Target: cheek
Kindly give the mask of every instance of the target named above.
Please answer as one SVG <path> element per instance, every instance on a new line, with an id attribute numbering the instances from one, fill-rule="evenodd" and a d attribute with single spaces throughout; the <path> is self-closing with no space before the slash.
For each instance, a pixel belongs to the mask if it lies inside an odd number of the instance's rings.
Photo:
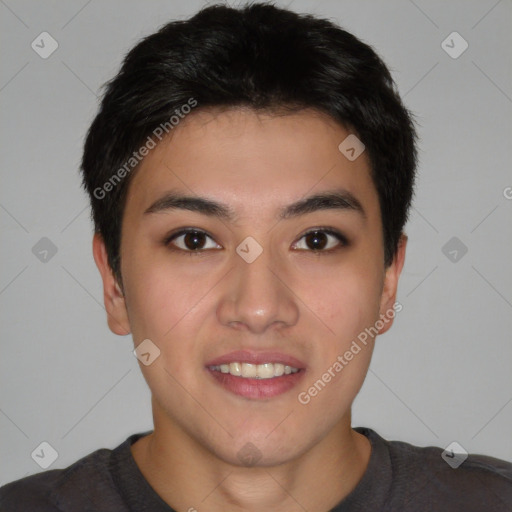
<path id="1" fill-rule="evenodd" d="M 164 262 L 150 261 L 139 257 L 125 263 L 130 271 L 126 284 L 127 306 L 135 346 L 146 339 L 152 340 L 160 351 L 158 358 L 149 366 L 139 365 L 151 389 L 163 389 L 180 401 L 180 384 L 191 387 L 196 376 L 189 368 L 201 367 L 196 342 L 197 335 L 205 321 L 204 295 L 213 286 L 206 278 L 199 275 L 189 275 Z"/>
<path id="2" fill-rule="evenodd" d="M 317 345 L 314 357 L 313 371 L 303 390 L 311 400 L 312 410 L 318 409 L 318 414 L 326 409 L 335 411 L 344 410 L 349 407 L 351 402 L 363 384 L 371 359 L 373 348 L 373 339 L 367 335 L 366 329 L 373 325 L 379 317 L 381 282 L 378 267 L 360 266 L 353 264 L 344 268 L 317 282 L 322 287 L 309 287 L 309 300 L 316 306 L 312 308 L 322 320 L 316 341 Z M 314 395 L 322 398 L 313 400 Z"/>
<path id="3" fill-rule="evenodd" d="M 173 267 L 149 259 L 139 258 L 135 261 L 127 261 L 126 265 L 129 271 L 126 283 L 127 306 L 135 342 L 142 338 L 153 338 L 164 343 L 179 326 L 180 321 L 189 314 L 200 299 L 200 289 L 196 286 L 193 278 L 189 279 Z"/>
<path id="4" fill-rule="evenodd" d="M 135 346 L 148 338 L 158 347 L 159 355 L 150 365 L 138 364 L 149 387 L 160 404 L 170 410 L 178 411 L 187 404 L 183 389 L 193 389 L 197 375 L 189 370 L 198 366 L 196 348 L 194 342 L 194 326 L 201 325 L 201 320 L 198 316 L 199 311 L 196 307 L 201 298 L 201 289 L 192 286 L 182 275 L 178 280 L 176 272 L 157 265 L 138 265 L 131 267 L 131 280 L 127 279 L 126 288 L 130 321 Z"/>
<path id="5" fill-rule="evenodd" d="M 316 279 L 316 286 L 311 286 L 311 282 L 305 286 L 303 296 L 308 298 L 304 302 L 314 311 L 325 329 L 325 333 L 339 340 L 335 349 L 340 349 L 351 339 L 378 319 L 380 302 L 381 283 L 380 276 L 367 267 L 363 269 L 354 266 L 335 269 L 320 279 Z"/>

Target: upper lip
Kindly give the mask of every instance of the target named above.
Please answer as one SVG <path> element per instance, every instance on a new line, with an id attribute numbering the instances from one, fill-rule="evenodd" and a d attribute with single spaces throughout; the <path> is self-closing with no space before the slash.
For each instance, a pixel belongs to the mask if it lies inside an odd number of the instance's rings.
<path id="1" fill-rule="evenodd" d="M 228 364 L 232 362 L 248 363 L 253 364 L 275 363 L 279 363 L 299 369 L 304 369 L 305 365 L 302 361 L 290 355 L 275 351 L 263 351 L 237 350 L 223 355 L 209 361 L 205 366 L 217 366 L 223 364 Z"/>

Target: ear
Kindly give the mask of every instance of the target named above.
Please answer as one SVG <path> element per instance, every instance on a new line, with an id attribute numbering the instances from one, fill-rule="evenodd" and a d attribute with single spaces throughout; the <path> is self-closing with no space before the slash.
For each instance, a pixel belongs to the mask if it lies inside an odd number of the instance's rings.
<path id="1" fill-rule="evenodd" d="M 128 318 L 124 295 L 114 276 L 108 261 L 107 253 L 104 241 L 102 237 L 99 233 L 95 233 L 93 239 L 93 254 L 95 262 L 100 272 L 103 282 L 104 302 L 109 327 L 112 332 L 119 335 L 126 335 L 130 333 L 131 329 Z"/>
<path id="2" fill-rule="evenodd" d="M 396 253 L 391 264 L 386 270 L 380 306 L 380 318 L 386 317 L 388 321 L 382 322 L 385 325 L 379 330 L 379 334 L 383 334 L 390 328 L 393 323 L 394 315 L 390 318 L 389 311 L 395 311 L 394 305 L 396 301 L 396 296 L 399 278 L 405 261 L 406 246 L 408 238 L 403 232 L 400 237 Z"/>

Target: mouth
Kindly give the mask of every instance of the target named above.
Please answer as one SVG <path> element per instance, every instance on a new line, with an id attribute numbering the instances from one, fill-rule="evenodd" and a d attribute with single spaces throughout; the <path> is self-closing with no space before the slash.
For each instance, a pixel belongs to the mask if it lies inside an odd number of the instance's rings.
<path id="1" fill-rule="evenodd" d="M 239 377 L 253 379 L 270 379 L 276 377 L 280 377 L 284 375 L 289 375 L 293 373 L 297 373 L 300 369 L 279 363 L 272 363 L 254 364 L 242 362 L 232 362 L 228 364 L 217 365 L 208 367 L 211 371 L 219 371 L 224 374 L 228 374 Z"/>
<path id="2" fill-rule="evenodd" d="M 306 370 L 305 365 L 296 358 L 283 354 L 266 352 L 260 353 L 245 351 L 238 351 L 227 354 L 208 363 L 206 369 L 216 383 L 226 390 L 236 395 L 251 399 L 265 399 L 280 395 L 290 390 L 298 384 Z"/>

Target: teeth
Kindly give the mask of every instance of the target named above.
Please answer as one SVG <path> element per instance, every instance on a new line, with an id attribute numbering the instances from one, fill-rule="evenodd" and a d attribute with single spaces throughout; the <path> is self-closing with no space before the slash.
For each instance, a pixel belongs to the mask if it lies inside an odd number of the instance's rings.
<path id="1" fill-rule="evenodd" d="M 242 363 L 242 365 L 241 376 L 247 378 L 256 378 L 258 375 L 258 365 L 251 364 L 247 363 Z"/>
<path id="2" fill-rule="evenodd" d="M 279 363 L 266 363 L 257 365 L 249 363 L 231 362 L 233 363 L 219 365 L 210 367 L 210 369 L 224 373 L 228 373 L 235 376 L 239 376 L 245 378 L 268 379 L 299 372 L 299 369 Z"/>
<path id="3" fill-rule="evenodd" d="M 257 377 L 264 379 L 270 378 L 274 377 L 274 365 L 271 363 L 266 363 L 264 364 L 258 365 L 257 370 Z M 242 375 L 245 376 L 244 372 Z"/>
<path id="4" fill-rule="evenodd" d="M 285 365 L 279 363 L 275 363 L 277 364 L 274 364 L 274 375 L 277 376 L 282 376 L 284 373 L 284 369 Z"/>
<path id="5" fill-rule="evenodd" d="M 241 364 L 237 362 L 232 362 L 234 363 L 230 363 L 229 368 L 229 373 L 236 376 L 240 376 L 241 374 Z"/>

